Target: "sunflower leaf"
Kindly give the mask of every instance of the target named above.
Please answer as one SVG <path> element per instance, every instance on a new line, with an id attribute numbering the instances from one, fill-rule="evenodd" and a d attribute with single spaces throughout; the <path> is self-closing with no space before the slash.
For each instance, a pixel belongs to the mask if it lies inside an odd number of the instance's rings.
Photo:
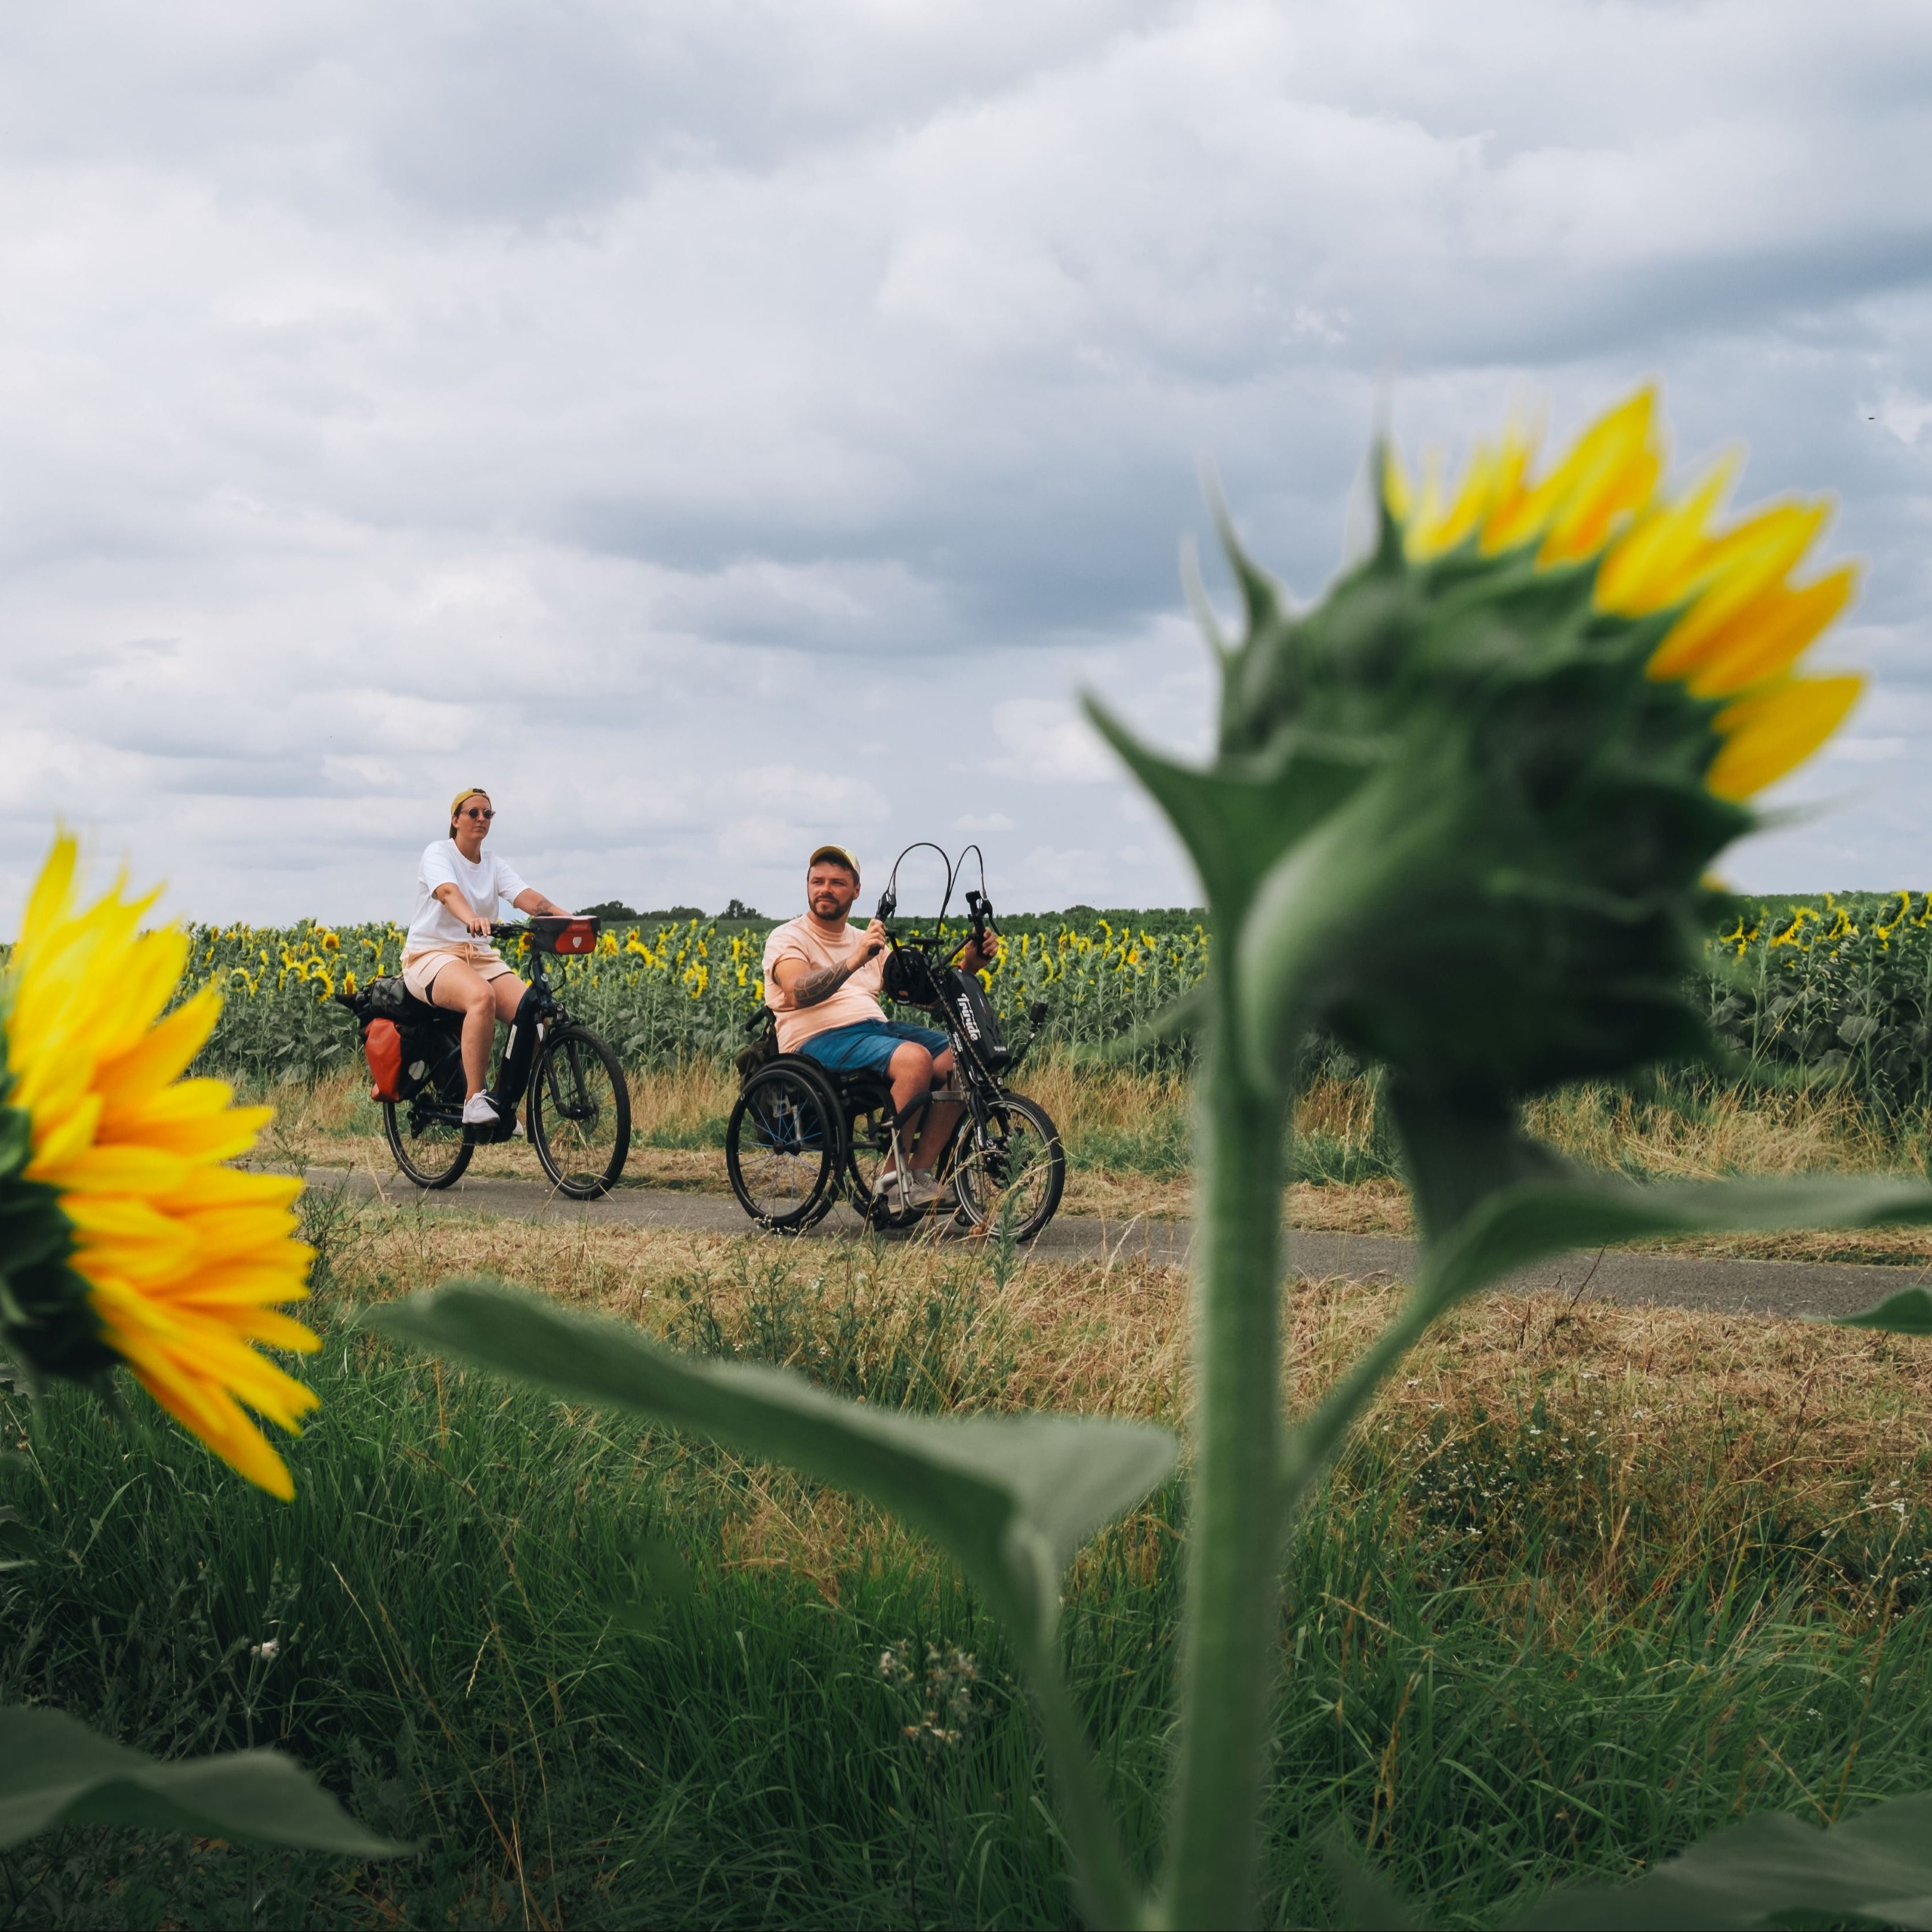
<path id="1" fill-rule="evenodd" d="M 1425 1293 L 1440 1308 L 1548 1255 L 1665 1235 L 1704 1232 L 1765 1232 L 1932 1222 L 1932 1187 L 1906 1181 L 1829 1178 L 1641 1185 L 1581 1177 L 1568 1180 L 1525 1182 L 1492 1194 L 1431 1251 L 1424 1264 Z"/>
<path id="2" fill-rule="evenodd" d="M 1098 1528 L 1139 1502 L 1167 1475 L 1175 1457 L 1173 1436 L 1154 1425 L 1093 1418 L 1042 1414 L 926 1418 L 878 1411 L 835 1399 L 787 1370 L 688 1360 L 650 1342 L 626 1322 L 562 1310 L 547 1299 L 485 1282 L 458 1280 L 372 1312 L 365 1320 L 392 1336 L 580 1401 L 637 1410 L 860 1494 L 903 1517 L 948 1548 L 994 1607 L 1036 1657 L 1056 1622 L 1060 1575 L 1070 1558 Z"/>
<path id="3" fill-rule="evenodd" d="M 253 1750 L 166 1762 L 104 1738 L 62 1711 L 14 1706 L 0 1708 L 0 1846 L 11 1846 L 59 1823 L 115 1825 L 240 1839 L 370 1858 L 394 1856 L 409 1849 L 365 1830 L 290 1758 L 274 1750 Z"/>
<path id="4" fill-rule="evenodd" d="M 1883 1803 L 1824 1828 L 1784 1814 L 1762 1813 L 1718 1832 L 1624 1887 L 1586 1887 L 1551 1894 L 1506 1923 L 1522 1932 L 1646 1932 L 1654 1928 L 1743 1928 L 1763 1926 L 1801 1912 L 1837 1924 L 1852 1918 L 1894 1927 L 1932 1928 L 1932 1794 L 1920 1794 Z"/>
<path id="5" fill-rule="evenodd" d="M 1896 1292 L 1871 1308 L 1852 1315 L 1832 1318 L 1836 1324 L 1921 1336 L 1932 1336 L 1932 1294 L 1923 1287 L 1913 1287 Z"/>

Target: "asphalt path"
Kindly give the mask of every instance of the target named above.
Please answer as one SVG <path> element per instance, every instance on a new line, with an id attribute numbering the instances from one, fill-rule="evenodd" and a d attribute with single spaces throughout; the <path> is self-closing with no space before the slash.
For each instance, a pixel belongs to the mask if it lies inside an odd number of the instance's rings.
<path id="1" fill-rule="evenodd" d="M 1507 1288 L 1718 1311 L 1791 1317 L 1840 1316 L 1856 1312 L 1928 1276 L 1922 1268 L 1701 1258 L 1610 1250 L 1556 1257 L 1509 1278 Z M 536 1180 L 466 1178 L 450 1190 L 424 1193 L 397 1175 L 377 1177 L 366 1171 L 310 1168 L 308 1184 L 347 1188 L 352 1194 L 430 1211 L 554 1222 L 683 1228 L 742 1234 L 753 1231 L 734 1199 L 728 1196 L 623 1186 L 596 1202 L 572 1202 Z M 1032 1244 L 1032 1252 L 1053 1260 L 1148 1259 L 1173 1265 L 1188 1261 L 1194 1234 L 1190 1222 L 1142 1219 L 1116 1221 L 1062 1214 Z M 1408 1280 L 1416 1267 L 1416 1245 L 1399 1238 L 1292 1230 L 1289 1255 L 1293 1270 L 1309 1278 Z M 848 1239 L 862 1232 L 862 1222 L 842 1204 L 802 1240 Z"/>

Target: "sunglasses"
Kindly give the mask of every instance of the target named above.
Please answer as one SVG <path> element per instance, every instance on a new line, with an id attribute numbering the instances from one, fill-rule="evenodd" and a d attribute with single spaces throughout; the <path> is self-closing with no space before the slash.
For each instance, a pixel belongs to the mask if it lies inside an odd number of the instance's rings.
<path id="1" fill-rule="evenodd" d="M 488 820 L 493 820 L 495 814 L 493 809 L 470 807 L 466 808 L 459 813 L 458 816 L 471 819 Z"/>

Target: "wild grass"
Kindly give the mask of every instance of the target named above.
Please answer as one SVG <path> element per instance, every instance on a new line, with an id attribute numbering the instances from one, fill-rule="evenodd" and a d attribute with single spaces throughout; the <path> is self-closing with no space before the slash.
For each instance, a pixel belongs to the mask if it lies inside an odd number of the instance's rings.
<path id="1" fill-rule="evenodd" d="M 292 1455 L 298 1498 L 285 1508 L 250 1492 L 142 1408 L 115 1419 L 89 1397 L 8 1404 L 5 1501 L 22 1511 L 27 1567 L 8 1572 L 0 1696 L 56 1701 L 150 1750 L 280 1742 L 374 1824 L 417 1841 L 414 1857 L 368 1867 L 75 1827 L 34 1841 L 3 1867 L 10 1924 L 1059 1924 L 1070 1909 L 1030 1726 L 998 1636 L 947 1564 L 859 1502 L 679 1436 L 541 1400 L 381 1346 L 352 1326 L 356 1307 L 452 1272 L 496 1271 L 710 1353 L 784 1361 L 867 1401 L 935 1411 L 1052 1406 L 1177 1418 L 1187 1400 L 1179 1272 L 862 1242 L 784 1247 L 700 1234 L 459 1220 L 314 1198 L 324 1350 L 309 1367 L 325 1406 Z M 1926 1342 L 1739 1316 L 1492 1297 L 1449 1322 L 1398 1375 L 1290 1549 L 1269 1904 L 1278 1923 L 1332 1923 L 1334 1907 L 1316 1847 L 1289 1820 L 1334 1820 L 1452 1923 L 1481 1923 L 1518 1888 L 1581 1871 L 1627 1873 L 1739 1811 L 1772 1806 L 1817 1819 L 1932 1781 L 1932 1408 Z M 1182 1508 L 1170 1492 L 1097 1541 L 1070 1579 L 1066 1645 L 1074 1684 L 1144 1852 L 1156 1842 Z M 1390 1307 L 1390 1289 L 1324 1282 L 1294 1292 L 1287 1399 L 1305 1403 L 1358 1352 Z M 976 1660 L 962 1717 L 922 1696 L 927 1649 Z"/>

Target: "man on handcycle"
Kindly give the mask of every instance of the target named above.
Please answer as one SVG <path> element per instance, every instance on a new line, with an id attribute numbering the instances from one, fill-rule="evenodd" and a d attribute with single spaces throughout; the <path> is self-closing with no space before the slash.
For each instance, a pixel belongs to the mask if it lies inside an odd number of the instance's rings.
<path id="1" fill-rule="evenodd" d="M 809 1057 L 835 1073 L 874 1071 L 890 1081 L 893 1104 L 900 1115 L 952 1075 L 953 1058 L 944 1034 L 933 1028 L 887 1020 L 879 1004 L 888 938 L 882 922 L 875 918 L 861 933 L 850 927 L 848 915 L 861 888 L 858 862 L 845 848 L 829 844 L 817 848 L 808 861 L 806 914 L 775 928 L 766 939 L 762 965 L 767 1002 L 775 1016 L 778 1049 Z M 908 1211 L 928 1205 L 940 1192 L 932 1174 L 958 1111 L 958 1102 L 935 1098 L 926 1107 L 911 1154 L 912 1174 L 881 1175 L 879 1185 L 898 1194 L 898 1206 Z M 968 970 L 978 970 L 997 957 L 1000 940 L 990 930 L 983 945 L 969 940 L 958 958 Z"/>
<path id="2" fill-rule="evenodd" d="M 494 814 L 488 794 L 479 788 L 469 787 L 452 800 L 448 836 L 427 845 L 419 863 L 414 908 L 403 952 L 401 976 L 408 991 L 421 1001 L 464 1014 L 461 1042 L 466 1094 L 462 1116 L 465 1127 L 494 1127 L 500 1112 L 485 1084 L 496 1019 L 512 1022 L 526 989 L 523 981 L 488 939 L 500 898 L 526 913 L 568 916 L 564 908 L 526 883 L 506 860 L 482 851 Z"/>

